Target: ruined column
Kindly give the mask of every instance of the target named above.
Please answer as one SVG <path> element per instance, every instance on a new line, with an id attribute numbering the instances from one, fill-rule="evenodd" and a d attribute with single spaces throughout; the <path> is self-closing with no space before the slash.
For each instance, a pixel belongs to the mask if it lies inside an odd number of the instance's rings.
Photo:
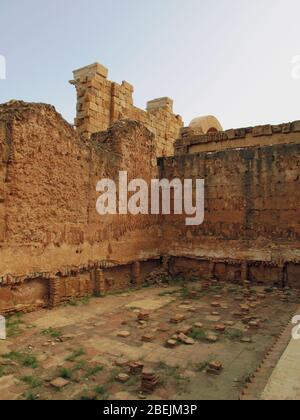
<path id="1" fill-rule="evenodd" d="M 50 294 L 49 303 L 51 307 L 55 307 L 59 305 L 61 300 L 60 291 L 60 277 L 55 276 L 55 277 L 50 278 L 49 282 Z"/>
<path id="2" fill-rule="evenodd" d="M 98 63 L 96 63 L 76 70 L 73 73 L 75 79 L 69 82 L 76 87 L 77 95 L 77 115 L 75 121 L 75 125 L 79 133 L 86 138 L 89 139 L 93 133 L 106 130 L 110 124 L 111 100 L 111 82 L 107 81 L 108 71 L 105 67 Z"/>
<path id="3" fill-rule="evenodd" d="M 214 261 L 210 261 L 209 268 L 209 279 L 207 280 L 211 280 L 215 279 L 215 263 Z"/>
<path id="4" fill-rule="evenodd" d="M 105 296 L 106 294 L 106 284 L 103 270 L 101 269 L 97 269 L 96 272 L 96 291 L 99 295 L 100 296 Z"/>
<path id="5" fill-rule="evenodd" d="M 242 263 L 241 268 L 241 282 L 244 284 L 248 284 L 249 282 L 249 273 L 248 262 L 246 261 Z"/>
<path id="6" fill-rule="evenodd" d="M 7 184 L 6 185 L 7 168 L 9 155 L 9 151 L 7 143 L 7 128 L 5 123 L 0 123 L 0 242 L 4 242 L 6 235 L 6 207 L 5 203 Z"/>
<path id="7" fill-rule="evenodd" d="M 170 269 L 169 270 L 170 258 L 169 256 L 163 256 L 162 261 L 162 267 L 165 272 L 169 273 Z"/>
<path id="8" fill-rule="evenodd" d="M 142 284 L 141 267 L 141 266 L 140 262 L 134 262 L 132 268 L 132 272 L 134 284 L 138 287 L 140 287 Z"/>

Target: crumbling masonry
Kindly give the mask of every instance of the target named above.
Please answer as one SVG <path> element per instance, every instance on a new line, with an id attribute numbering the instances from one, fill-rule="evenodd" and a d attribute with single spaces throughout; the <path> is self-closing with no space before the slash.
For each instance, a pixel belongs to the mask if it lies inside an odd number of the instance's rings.
<path id="1" fill-rule="evenodd" d="M 208 130 L 206 134 L 192 127 L 184 128 L 181 118 L 173 114 L 171 99 L 165 98 L 148 102 L 147 112 L 133 106 L 132 98 L 133 88 L 126 81 L 120 85 L 107 80 L 107 70 L 99 63 L 74 72 L 74 81 L 78 96 L 76 128 L 65 122 L 52 106 L 12 101 L 0 106 L 0 313 L 33 310 L 41 307 L 54 306 L 71 299 L 95 293 L 100 294 L 142 285 L 149 275 L 162 269 L 173 275 L 183 275 L 187 278 L 222 279 L 234 282 L 246 282 L 272 284 L 300 288 L 300 122 L 227 131 Z M 172 216 L 121 215 L 101 217 L 96 212 L 96 183 L 102 178 L 118 179 L 119 170 L 127 170 L 130 178 L 205 178 L 205 223 L 197 227 L 185 227 L 184 216 Z"/>

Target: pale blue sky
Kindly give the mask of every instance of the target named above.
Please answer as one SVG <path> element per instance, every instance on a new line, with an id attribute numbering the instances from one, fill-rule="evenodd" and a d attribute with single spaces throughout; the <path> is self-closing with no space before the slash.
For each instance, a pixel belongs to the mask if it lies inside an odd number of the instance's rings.
<path id="1" fill-rule="evenodd" d="M 292 58 L 300 54 L 300 0 L 0 0 L 0 55 L 5 55 L 7 62 L 7 80 L 0 80 L 0 102 L 16 99 L 53 104 L 71 123 L 75 113 L 75 89 L 67 83 L 72 77 L 72 70 L 97 61 L 109 68 L 109 79 L 120 82 L 126 80 L 135 86 L 135 105 L 144 108 L 148 100 L 162 96 L 171 96 L 175 102 L 174 110 L 183 116 L 187 125 L 194 116 L 212 114 L 219 118 L 225 129 L 264 123 L 278 123 L 300 118 L 300 81 L 292 77 Z"/>

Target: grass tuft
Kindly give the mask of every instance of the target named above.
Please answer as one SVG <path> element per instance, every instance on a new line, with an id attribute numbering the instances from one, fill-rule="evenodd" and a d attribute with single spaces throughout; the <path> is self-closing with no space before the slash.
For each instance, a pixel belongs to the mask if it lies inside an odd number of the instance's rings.
<path id="1" fill-rule="evenodd" d="M 85 351 L 81 348 L 80 349 L 76 349 L 72 354 L 65 359 L 67 361 L 72 362 L 76 362 L 77 359 L 82 356 L 85 355 Z"/>
<path id="2" fill-rule="evenodd" d="M 60 377 L 67 380 L 71 380 L 73 375 L 71 369 L 63 368 L 59 370 L 58 375 Z"/>
<path id="3" fill-rule="evenodd" d="M 31 387 L 32 388 L 36 388 L 42 385 L 42 381 L 37 378 L 38 377 L 32 376 L 23 376 L 21 379 L 21 381 L 25 383 Z"/>
<path id="4" fill-rule="evenodd" d="M 189 334 L 191 338 L 195 340 L 196 341 L 201 342 L 205 342 L 207 341 L 207 337 L 206 333 L 203 329 L 194 327 L 190 334 Z"/>
<path id="5" fill-rule="evenodd" d="M 52 328 L 49 328 L 44 330 L 43 329 L 42 334 L 53 338 L 57 338 L 61 336 L 62 334 L 62 332 L 58 330 L 56 330 Z"/>
<path id="6" fill-rule="evenodd" d="M 244 335 L 243 331 L 238 329 L 229 329 L 225 331 L 225 337 L 230 340 L 233 341 L 238 341 L 242 339 Z"/>
<path id="7" fill-rule="evenodd" d="M 26 353 L 22 353 L 14 351 L 3 356 L 4 358 L 18 362 L 20 364 L 25 367 L 29 367 L 35 370 L 38 366 L 37 358 L 34 355 Z"/>

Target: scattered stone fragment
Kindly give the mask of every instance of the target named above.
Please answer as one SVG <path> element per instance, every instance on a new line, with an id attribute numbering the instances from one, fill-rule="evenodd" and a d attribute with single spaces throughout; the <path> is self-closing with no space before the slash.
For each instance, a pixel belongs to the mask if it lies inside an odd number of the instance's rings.
<path id="1" fill-rule="evenodd" d="M 233 312 L 232 315 L 234 318 L 238 318 L 239 319 L 243 318 L 244 314 L 239 312 Z"/>
<path id="2" fill-rule="evenodd" d="M 185 320 L 185 316 L 183 315 L 178 314 L 176 315 L 170 319 L 170 322 L 174 324 L 178 324 L 184 321 Z"/>
<path id="3" fill-rule="evenodd" d="M 199 329 L 203 328 L 204 325 L 202 323 L 198 322 L 197 321 L 194 325 L 195 328 L 201 328 Z"/>
<path id="4" fill-rule="evenodd" d="M 246 343 L 247 344 L 252 343 L 252 339 L 250 338 L 245 337 L 241 339 L 241 343 Z"/>
<path id="5" fill-rule="evenodd" d="M 188 312 L 194 313 L 198 310 L 194 307 L 190 307 L 189 309 L 188 307 Z"/>
<path id="6" fill-rule="evenodd" d="M 119 358 L 121 359 L 117 359 L 115 362 L 115 365 L 119 367 L 122 367 L 128 365 L 129 361 L 128 360 L 124 358 Z"/>
<path id="7" fill-rule="evenodd" d="M 130 374 L 133 375 L 137 375 L 141 373 L 144 367 L 144 364 L 138 361 L 133 361 L 135 362 L 130 362 L 128 365 L 130 370 Z"/>
<path id="8" fill-rule="evenodd" d="M 255 318 L 251 316 L 246 316 L 248 317 L 243 317 L 242 321 L 244 324 L 248 324 L 252 321 L 256 319 Z"/>
<path id="9" fill-rule="evenodd" d="M 195 340 L 189 337 L 187 337 L 187 338 L 184 342 L 184 344 L 189 345 L 193 345 L 195 344 Z"/>
<path id="10" fill-rule="evenodd" d="M 227 327 L 223 324 L 218 324 L 215 326 L 215 330 L 218 332 L 225 332 L 226 328 Z"/>
<path id="11" fill-rule="evenodd" d="M 152 334 L 148 333 L 149 334 L 144 334 L 142 337 L 142 341 L 145 342 L 152 342 L 155 338 L 156 337 Z"/>
<path id="12" fill-rule="evenodd" d="M 142 378 L 141 389 L 142 393 L 150 394 L 153 393 L 157 386 L 159 382 L 159 378 L 157 374 L 151 369 L 143 369 L 142 374 Z"/>
<path id="13" fill-rule="evenodd" d="M 223 366 L 221 362 L 217 361 L 213 361 L 211 362 L 210 362 L 208 367 L 206 371 L 207 374 L 216 375 L 220 375 L 223 369 Z"/>
<path id="14" fill-rule="evenodd" d="M 219 371 L 223 369 L 223 366 L 221 362 L 219 361 L 213 361 L 209 363 L 209 368 Z"/>
<path id="15" fill-rule="evenodd" d="M 138 320 L 141 321 L 149 321 L 150 317 L 150 316 L 149 312 L 144 311 L 140 311 L 142 312 L 139 312 L 138 316 Z"/>
<path id="16" fill-rule="evenodd" d="M 188 311 L 195 310 L 194 306 L 193 306 L 189 304 L 190 305 L 184 304 L 183 305 L 179 305 L 178 308 L 178 309 Z"/>
<path id="17" fill-rule="evenodd" d="M 198 292 L 196 291 L 191 291 L 190 293 L 190 297 L 193 299 L 197 298 L 198 296 Z"/>
<path id="18" fill-rule="evenodd" d="M 121 331 L 119 332 L 118 332 L 117 336 L 123 338 L 127 338 L 132 335 L 131 334 L 129 331 Z"/>
<path id="19" fill-rule="evenodd" d="M 221 304 L 221 308 L 224 310 L 230 309 L 229 308 L 229 306 L 225 304 Z"/>
<path id="20" fill-rule="evenodd" d="M 18 363 L 11 360 L 2 360 L 4 361 L 0 361 L 0 365 L 3 366 L 14 366 L 14 367 L 18 366 Z"/>
<path id="21" fill-rule="evenodd" d="M 167 347 L 171 348 L 175 348 L 177 345 L 177 340 L 169 339 L 171 340 L 168 340 L 166 344 L 167 344 Z"/>
<path id="22" fill-rule="evenodd" d="M 182 333 L 180 335 L 179 333 L 178 339 L 183 343 L 187 345 L 194 345 L 195 343 L 195 341 L 191 338 Z"/>
<path id="23" fill-rule="evenodd" d="M 212 343 L 216 343 L 219 339 L 217 335 L 212 334 L 208 334 L 207 337 L 206 336 L 208 342 Z"/>
<path id="24" fill-rule="evenodd" d="M 63 342 L 72 340 L 76 338 L 76 335 L 74 334 L 65 334 L 59 337 L 61 340 Z"/>
<path id="25" fill-rule="evenodd" d="M 50 382 L 50 385 L 57 389 L 61 389 L 67 386 L 67 385 L 71 382 L 63 378 L 56 378 L 56 379 Z"/>
<path id="26" fill-rule="evenodd" d="M 250 328 L 257 329 L 260 327 L 260 323 L 257 321 L 250 321 L 252 322 L 248 322 L 250 323 L 248 324 Z"/>
<path id="27" fill-rule="evenodd" d="M 190 333 L 192 331 L 193 327 L 193 326 L 188 325 L 184 325 L 178 329 L 177 332 L 177 333 L 181 334 L 179 333 L 182 333 L 186 335 Z"/>
<path id="28" fill-rule="evenodd" d="M 211 306 L 215 308 L 218 308 L 222 305 L 218 302 L 213 302 L 212 301 Z"/>
<path id="29" fill-rule="evenodd" d="M 242 304 L 241 306 L 240 304 L 241 311 L 244 313 L 249 313 L 250 309 L 251 308 L 247 305 Z"/>
<path id="30" fill-rule="evenodd" d="M 122 383 L 126 383 L 130 378 L 131 377 L 127 374 L 126 374 L 120 373 L 122 374 L 119 374 L 116 378 L 117 381 Z"/>
<path id="31" fill-rule="evenodd" d="M 169 325 L 165 324 L 161 324 L 160 326 L 159 324 L 158 331 L 163 332 L 168 332 L 170 328 Z"/>
<path id="32" fill-rule="evenodd" d="M 215 311 L 210 314 L 213 316 L 220 316 L 220 313 L 216 311 Z"/>

